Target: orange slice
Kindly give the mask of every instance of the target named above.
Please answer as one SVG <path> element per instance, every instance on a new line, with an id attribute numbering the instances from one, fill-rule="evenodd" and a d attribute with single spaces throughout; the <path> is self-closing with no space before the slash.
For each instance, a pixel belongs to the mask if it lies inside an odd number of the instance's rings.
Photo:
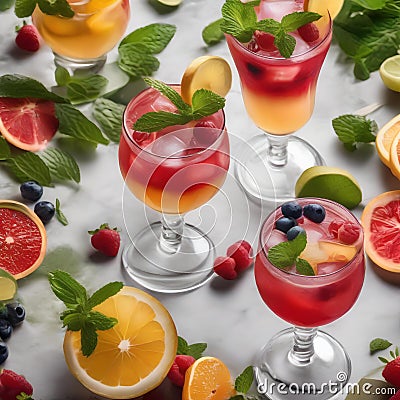
<path id="1" fill-rule="evenodd" d="M 314 12 L 318 13 L 322 15 L 326 15 L 326 10 L 328 10 L 330 14 L 332 20 L 338 15 L 344 3 L 344 0 L 304 0 L 304 10 L 307 11 Z"/>
<path id="2" fill-rule="evenodd" d="M 87 357 L 83 356 L 80 347 L 80 332 L 67 331 L 64 340 L 64 353 L 67 364 L 71 372 L 86 388 L 99 395 L 113 399 L 129 399 L 138 397 L 150 391 L 162 383 L 168 372 L 175 358 L 178 340 L 175 325 L 169 313 L 158 300 L 141 290 L 126 285 L 119 293 L 94 308 L 109 317 L 116 317 L 118 322 L 112 329 L 105 331 L 98 331 L 98 343 L 93 353 Z"/>
<path id="3" fill-rule="evenodd" d="M 399 179 L 400 179 L 400 131 L 398 132 L 397 132 L 393 139 L 390 149 L 390 154 L 389 165 L 392 173 Z"/>
<path id="4" fill-rule="evenodd" d="M 400 132 L 400 114 L 393 118 L 380 129 L 377 135 L 375 143 L 376 143 L 376 148 L 379 156 L 381 160 L 384 164 L 390 168 L 390 152 L 391 146 L 393 142 L 394 137 Z"/>
<path id="5" fill-rule="evenodd" d="M 182 400 L 226 400 L 235 394 L 231 376 L 228 368 L 222 361 L 214 357 L 202 357 L 195 361 L 195 362 L 186 372 L 185 377 L 185 381 L 182 394 Z"/>
<path id="6" fill-rule="evenodd" d="M 36 214 L 25 205 L 17 201 L 5 200 L 0 200 L 0 268 L 8 272 L 17 280 L 30 274 L 38 268 L 42 262 L 46 252 L 47 239 L 45 227 Z"/>

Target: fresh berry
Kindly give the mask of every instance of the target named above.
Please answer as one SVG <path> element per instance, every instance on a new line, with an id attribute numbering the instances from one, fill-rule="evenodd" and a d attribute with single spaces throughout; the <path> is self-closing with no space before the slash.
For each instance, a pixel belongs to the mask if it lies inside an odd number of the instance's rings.
<path id="1" fill-rule="evenodd" d="M 5 362 L 5 361 L 8 357 L 9 353 L 8 354 L 8 349 L 7 344 L 0 340 L 0 365 Z"/>
<path id="2" fill-rule="evenodd" d="M 288 231 L 286 234 L 288 240 L 292 240 L 296 238 L 299 234 L 304 233 L 305 235 L 305 230 L 302 228 L 298 226 L 295 226 L 288 230 Z"/>
<path id="3" fill-rule="evenodd" d="M 34 202 L 35 202 L 40 199 L 43 194 L 43 188 L 41 185 L 34 181 L 26 181 L 20 185 L 20 189 L 21 195 L 24 199 Z"/>
<path id="4" fill-rule="evenodd" d="M 253 262 L 253 258 L 248 249 L 249 245 L 251 251 L 251 245 L 247 242 L 243 241 L 239 241 L 228 247 L 227 252 L 227 256 L 233 258 L 235 261 L 236 266 L 235 267 L 236 272 L 241 272 L 245 270 L 251 266 Z"/>
<path id="5" fill-rule="evenodd" d="M 256 40 L 254 38 L 248 43 L 247 47 L 251 52 L 258 53 L 256 52 L 260 51 L 260 49 L 258 45 Z"/>
<path id="6" fill-rule="evenodd" d="M 33 387 L 23 376 L 16 373 L 10 370 L 4 369 L 0 376 L 0 386 L 1 394 L 0 398 L 3 400 L 16 400 L 17 396 L 24 393 L 30 397 L 33 393 Z"/>
<path id="7" fill-rule="evenodd" d="M 241 240 L 235 243 L 238 243 L 246 249 L 250 256 L 253 256 L 252 247 L 250 243 L 244 240 Z"/>
<path id="8" fill-rule="evenodd" d="M 387 382 L 396 387 L 400 387 L 400 358 L 399 356 L 394 359 L 388 362 L 384 368 L 382 372 L 382 375 Z"/>
<path id="9" fill-rule="evenodd" d="M 345 222 L 339 227 L 338 232 L 338 239 L 343 243 L 348 245 L 352 244 L 359 238 L 360 234 L 360 227 L 357 225 L 353 223 L 349 222 Z"/>
<path id="10" fill-rule="evenodd" d="M 195 362 L 195 358 L 191 356 L 187 355 L 177 355 L 167 375 L 173 384 L 179 387 L 183 387 L 184 383 L 186 370 Z"/>
<path id="11" fill-rule="evenodd" d="M 26 315 L 24 307 L 19 303 L 17 302 L 12 302 L 14 303 L 10 303 L 6 304 L 7 312 L 8 313 L 7 318 L 10 322 L 12 326 L 13 327 L 14 327 L 20 324 L 24 321 Z"/>
<path id="12" fill-rule="evenodd" d="M 31 52 L 36 52 L 40 47 L 40 35 L 37 29 L 34 25 L 29 25 L 24 22 L 24 24 L 21 28 L 17 30 L 17 35 L 15 40 L 17 45 L 20 49 L 25 50 Z"/>
<path id="13" fill-rule="evenodd" d="M 55 208 L 53 204 L 51 202 L 47 201 L 41 201 L 37 203 L 36 203 L 34 208 L 34 212 L 36 213 L 43 223 L 46 223 L 50 221 L 53 217 L 55 213 Z"/>
<path id="14" fill-rule="evenodd" d="M 302 39 L 307 42 L 310 43 L 315 41 L 318 40 L 319 36 L 319 31 L 316 25 L 312 23 L 308 23 L 298 28 L 298 32 Z"/>
<path id="15" fill-rule="evenodd" d="M 193 129 L 193 136 L 198 144 L 206 148 L 212 145 L 218 138 L 221 132 L 212 121 L 205 120 L 203 121 L 198 121 Z"/>
<path id="16" fill-rule="evenodd" d="M 389 400 L 400 400 L 400 390 L 398 390 L 394 395 L 389 398 Z"/>
<path id="17" fill-rule="evenodd" d="M 328 231 L 330 235 L 331 235 L 335 238 L 338 238 L 338 231 L 341 226 L 342 226 L 343 222 L 340 222 L 332 221 L 328 227 Z"/>
<path id="18" fill-rule="evenodd" d="M 307 218 L 313 222 L 317 223 L 321 223 L 325 218 L 326 214 L 324 207 L 318 204 L 309 204 L 303 207 L 303 215 Z"/>
<path id="19" fill-rule="evenodd" d="M 275 38 L 272 34 L 265 32 L 260 31 L 256 31 L 254 34 L 255 39 L 259 47 L 260 48 L 265 51 L 272 52 L 277 50 L 277 49 L 274 43 Z"/>
<path id="20" fill-rule="evenodd" d="M 300 204 L 294 201 L 289 202 L 285 203 L 281 206 L 281 211 L 284 217 L 290 217 L 296 219 L 300 218 L 302 215 L 302 208 Z"/>
<path id="21" fill-rule="evenodd" d="M 98 229 L 87 232 L 92 235 L 91 238 L 91 243 L 94 248 L 103 254 L 110 257 L 115 257 L 118 253 L 120 245 L 120 235 L 116 227 L 111 229 L 107 223 L 101 225 Z"/>
<path id="22" fill-rule="evenodd" d="M 285 233 L 289 232 L 287 231 L 298 224 L 297 223 L 295 219 L 290 217 L 280 217 L 275 223 L 275 228 L 284 233 Z"/>
<path id="23" fill-rule="evenodd" d="M 0 319 L 0 337 L 2 340 L 6 340 L 7 339 L 11 336 L 12 332 L 12 326 L 10 321 L 6 319 Z"/>
<path id="24" fill-rule="evenodd" d="M 236 264 L 235 260 L 233 258 L 220 256 L 215 259 L 214 264 L 214 272 L 218 275 L 227 280 L 232 280 L 236 278 L 237 276 L 237 271 L 235 270 Z"/>

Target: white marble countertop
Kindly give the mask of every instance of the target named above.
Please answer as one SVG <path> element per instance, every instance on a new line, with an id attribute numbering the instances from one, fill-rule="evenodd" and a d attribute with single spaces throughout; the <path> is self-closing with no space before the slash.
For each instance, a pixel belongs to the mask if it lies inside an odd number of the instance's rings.
<path id="1" fill-rule="evenodd" d="M 54 220 L 47 225 L 48 251 L 43 265 L 33 274 L 19 282 L 18 296 L 26 307 L 27 319 L 8 341 L 10 357 L 2 367 L 24 374 L 33 385 L 35 400 L 99 399 L 78 383 L 67 370 L 62 350 L 63 331 L 58 316 L 62 306 L 49 289 L 46 273 L 56 268 L 64 268 L 92 290 L 111 280 L 120 280 L 134 286 L 122 271 L 120 256 L 105 260 L 94 253 L 87 232 L 106 221 L 122 230 L 122 245 L 128 242 L 130 235 L 145 227 L 147 217 L 152 221 L 158 216 L 147 209 L 126 190 L 117 163 L 117 145 L 101 146 L 95 152 L 78 155 L 82 178 L 80 185 L 58 183 L 55 188 L 45 188 L 43 200 L 55 201 L 56 196 L 61 200 L 63 210 L 69 221 L 66 227 Z M 228 282 L 216 277 L 199 289 L 185 294 L 169 295 L 154 294 L 170 311 L 181 336 L 191 343 L 208 342 L 207 354 L 223 359 L 235 377 L 248 365 L 252 364 L 255 354 L 275 333 L 288 326 L 266 307 L 257 292 L 252 271 L 248 271 L 237 280 Z M 380 161 L 372 144 L 352 153 L 346 152 L 334 133 L 330 123 L 333 118 L 375 102 L 386 104 L 371 116 L 381 126 L 399 113 L 400 94 L 389 91 L 374 72 L 369 80 L 362 82 L 354 80 L 351 66 L 334 43 L 329 52 L 320 76 L 315 111 L 311 119 L 297 134 L 316 146 L 328 165 L 347 169 L 358 179 L 363 191 L 363 202 L 355 212 L 359 217 L 364 205 L 372 198 L 382 192 L 399 188 L 399 182 Z M 182 5 L 171 13 L 159 14 L 148 0 L 131 0 L 132 14 L 128 32 L 153 22 L 174 23 L 178 29 L 171 43 L 160 55 L 161 67 L 154 77 L 169 82 L 179 82 L 185 67 L 197 56 L 214 53 L 228 60 L 233 70 L 233 87 L 227 98 L 226 112 L 228 129 L 231 136 L 233 158 L 240 152 L 240 138 L 246 139 L 259 133 L 247 115 L 241 97 L 238 76 L 225 42 L 208 49 L 202 43 L 201 32 L 205 25 L 218 18 L 223 0 L 184 0 Z M 323 328 L 344 345 L 351 357 L 353 368 L 351 382 L 356 382 L 380 364 L 377 358 L 369 355 L 369 341 L 378 336 L 400 345 L 399 288 L 383 281 L 374 272 L 368 259 L 366 278 L 359 300 L 346 316 Z M 216 246 L 218 255 L 223 255 L 228 245 L 244 237 L 255 245 L 260 223 L 269 210 L 248 201 L 231 174 L 221 191 L 201 212 L 194 212 L 189 216 L 195 223 L 203 217 L 203 224 L 215 223 L 209 233 Z M 20 23 L 11 10 L 0 14 L 0 74 L 17 73 L 30 76 L 49 86 L 55 85 L 53 56 L 45 45 L 35 54 L 22 53 L 14 45 L 14 27 Z M 0 166 L 0 198 L 20 200 L 19 186 Z M 177 398 L 177 391 L 164 398 Z M 114 50 L 108 60 L 117 58 Z"/>

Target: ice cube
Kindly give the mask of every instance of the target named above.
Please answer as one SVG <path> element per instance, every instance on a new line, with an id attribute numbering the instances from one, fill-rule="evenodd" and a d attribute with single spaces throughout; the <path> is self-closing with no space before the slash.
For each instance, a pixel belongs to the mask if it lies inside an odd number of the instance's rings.
<path id="1" fill-rule="evenodd" d="M 166 134 L 162 136 L 155 140 L 151 148 L 151 152 L 156 155 L 163 157 L 178 157 L 184 155 L 187 147 L 186 143 L 178 137 L 173 133 Z"/>

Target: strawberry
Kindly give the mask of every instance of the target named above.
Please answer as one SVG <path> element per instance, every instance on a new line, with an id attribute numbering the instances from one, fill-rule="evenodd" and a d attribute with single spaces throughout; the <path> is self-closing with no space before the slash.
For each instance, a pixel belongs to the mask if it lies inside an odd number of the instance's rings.
<path id="1" fill-rule="evenodd" d="M 227 256 L 233 258 L 236 264 L 235 270 L 239 273 L 250 267 L 253 262 L 252 252 L 251 245 L 247 242 L 243 240 L 236 242 L 227 248 Z"/>
<path id="2" fill-rule="evenodd" d="M 234 280 L 237 276 L 237 271 L 235 270 L 236 264 L 235 260 L 233 258 L 229 257 L 224 257 L 220 256 L 222 257 L 217 257 L 214 262 L 214 272 L 218 275 L 225 279 L 230 280 Z"/>
<path id="3" fill-rule="evenodd" d="M 173 384 L 179 387 L 183 387 L 185 378 L 185 374 L 188 368 L 195 362 L 195 358 L 191 356 L 187 355 L 177 355 L 167 375 Z"/>
<path id="4" fill-rule="evenodd" d="M 112 257 L 116 256 L 118 253 L 120 245 L 120 237 L 119 233 L 116 228 L 111 229 L 107 223 L 104 223 L 97 229 L 87 232 L 92 235 L 91 237 L 91 243 L 94 248 L 102 253 L 107 256 Z"/>
<path id="5" fill-rule="evenodd" d="M 382 361 L 386 362 L 386 366 L 384 368 L 382 372 L 382 375 L 387 382 L 396 387 L 400 388 L 400 356 L 398 356 L 398 351 L 396 351 L 396 356 L 393 360 L 389 361 L 385 359 L 381 358 Z"/>
<path id="6" fill-rule="evenodd" d="M 18 47 L 23 50 L 31 52 L 36 52 L 40 47 L 40 35 L 37 29 L 34 25 L 28 25 L 25 21 L 22 27 L 17 29 L 17 35 L 15 41 Z"/>
<path id="7" fill-rule="evenodd" d="M 318 40 L 319 36 L 319 31 L 316 25 L 312 23 L 308 23 L 298 28 L 298 32 L 302 39 L 308 43 Z"/>
<path id="8" fill-rule="evenodd" d="M 398 390 L 394 395 L 389 398 L 389 400 L 400 400 L 400 390 Z"/>
<path id="9" fill-rule="evenodd" d="M 30 399 L 33 392 L 32 386 L 23 376 L 16 373 L 10 370 L 4 369 L 0 376 L 0 396 L 1 400 L 15 400 L 19 398 Z M 24 392 L 26 396 L 20 395 Z"/>

